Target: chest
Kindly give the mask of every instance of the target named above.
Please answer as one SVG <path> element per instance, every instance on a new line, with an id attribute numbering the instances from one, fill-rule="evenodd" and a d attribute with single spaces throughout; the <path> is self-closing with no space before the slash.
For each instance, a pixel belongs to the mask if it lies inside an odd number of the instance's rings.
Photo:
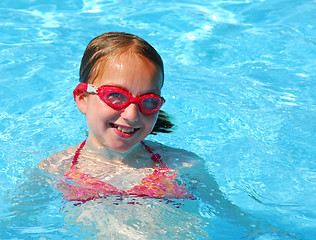
<path id="1" fill-rule="evenodd" d="M 119 163 L 97 162 L 88 160 L 83 163 L 79 162 L 76 167 L 79 172 L 84 173 L 94 178 L 107 183 L 115 187 L 124 191 L 131 188 L 136 185 L 141 183 L 142 179 L 143 179 L 150 174 L 153 173 L 154 169 L 150 167 L 140 168 L 136 168 L 128 166 L 124 164 Z"/>

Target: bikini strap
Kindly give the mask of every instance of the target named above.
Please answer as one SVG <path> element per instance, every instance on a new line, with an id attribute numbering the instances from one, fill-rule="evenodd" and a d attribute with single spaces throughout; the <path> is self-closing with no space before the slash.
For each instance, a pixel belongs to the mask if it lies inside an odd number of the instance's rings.
<path id="1" fill-rule="evenodd" d="M 146 145 L 142 140 L 141 142 L 142 144 L 145 148 L 151 155 L 151 158 L 156 164 L 161 165 L 162 165 L 161 155 L 157 153 L 155 153 L 150 149 L 148 145 Z M 80 153 L 81 149 L 82 150 L 86 143 L 86 140 L 84 140 L 78 148 L 75 153 L 74 157 L 72 161 L 72 166 L 73 166 L 77 164 Z"/>
<path id="2" fill-rule="evenodd" d="M 72 166 L 76 165 L 78 161 L 78 158 L 80 154 L 81 149 L 82 150 L 86 143 L 86 140 L 84 140 L 78 148 L 75 153 L 74 157 L 72 161 Z"/>
<path id="3" fill-rule="evenodd" d="M 161 155 L 157 153 L 155 153 L 150 149 L 148 145 L 146 145 L 142 140 L 141 142 L 142 144 L 148 152 L 152 155 L 151 158 L 156 164 L 160 165 L 164 164 L 163 163 L 161 159 Z"/>

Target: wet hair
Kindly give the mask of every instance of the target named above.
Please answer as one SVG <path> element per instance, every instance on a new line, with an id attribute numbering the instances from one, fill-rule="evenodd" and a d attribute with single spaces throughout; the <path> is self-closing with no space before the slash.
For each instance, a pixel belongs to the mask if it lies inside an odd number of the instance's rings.
<path id="1" fill-rule="evenodd" d="M 163 86 L 164 76 L 164 68 L 162 59 L 156 50 L 145 40 L 137 36 L 128 33 L 120 32 L 107 32 L 91 40 L 86 49 L 82 58 L 80 69 L 80 82 L 89 83 L 94 83 L 99 73 L 101 63 L 106 64 L 111 59 L 118 57 L 127 52 L 131 52 L 152 61 L 158 68 L 160 72 Z M 168 133 L 172 131 L 171 129 L 174 125 L 170 121 L 168 114 L 160 110 L 156 123 L 151 133 L 155 135 L 160 132 L 164 133 Z"/>

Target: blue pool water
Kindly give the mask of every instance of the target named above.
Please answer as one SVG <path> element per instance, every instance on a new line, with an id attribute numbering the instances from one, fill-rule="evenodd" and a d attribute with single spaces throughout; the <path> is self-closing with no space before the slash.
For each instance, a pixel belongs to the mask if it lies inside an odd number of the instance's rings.
<path id="1" fill-rule="evenodd" d="M 245 212 L 271 224 L 284 232 L 269 233 L 262 227 L 262 233 L 255 235 L 254 239 L 316 239 L 316 37 L 316 0 L 220 0 L 152 1 L 146 0 L 126 1 L 22 0 L 13 1 L 2 0 L 0 4 L 0 67 L 1 71 L 0 134 L 0 239 L 95 239 L 99 236 L 94 230 L 102 220 L 116 214 L 126 217 L 133 210 L 130 206 L 115 213 L 89 204 L 81 206 L 86 220 L 81 225 L 71 217 L 74 209 L 67 209 L 60 196 L 43 178 L 42 174 L 32 168 L 52 153 L 78 143 L 85 138 L 85 121 L 73 102 L 71 92 L 78 82 L 78 69 L 82 54 L 87 44 L 94 37 L 106 31 L 126 31 L 141 36 L 152 44 L 162 56 L 165 64 L 166 76 L 163 94 L 167 101 L 163 109 L 171 114 L 177 127 L 174 133 L 149 137 L 170 146 L 186 149 L 199 155 L 205 159 L 206 166 L 227 198 Z M 206 214 L 200 205 L 200 215 L 194 217 L 188 212 L 177 212 L 173 209 L 165 210 L 172 215 L 156 224 L 154 239 L 171 239 L 162 227 L 167 224 L 180 226 L 174 239 L 245 239 L 250 238 L 239 222 Z M 163 209 L 158 203 L 147 203 L 155 214 Z M 189 225 L 204 230 L 202 234 L 190 235 Z M 145 239 L 140 232 L 134 233 L 130 239 Z M 90 208 L 97 214 L 92 218 L 87 218 Z"/>

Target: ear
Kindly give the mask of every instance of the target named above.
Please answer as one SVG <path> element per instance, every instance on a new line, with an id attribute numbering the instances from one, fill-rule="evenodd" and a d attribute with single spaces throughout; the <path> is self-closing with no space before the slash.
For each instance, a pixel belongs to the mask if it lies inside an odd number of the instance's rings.
<path id="1" fill-rule="evenodd" d="M 78 108 L 79 109 L 81 113 L 85 115 L 86 113 L 88 97 L 88 94 L 87 93 L 82 91 L 77 91 L 79 92 L 74 93 L 74 99 Z"/>

